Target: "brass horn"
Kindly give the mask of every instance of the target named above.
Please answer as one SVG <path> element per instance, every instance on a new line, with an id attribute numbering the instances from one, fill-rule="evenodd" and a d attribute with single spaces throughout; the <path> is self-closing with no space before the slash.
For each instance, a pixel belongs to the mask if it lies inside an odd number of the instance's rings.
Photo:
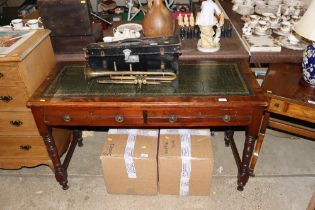
<path id="1" fill-rule="evenodd" d="M 95 78 L 100 77 L 108 77 L 107 79 L 101 80 L 97 80 L 97 83 L 110 84 L 137 84 L 141 87 L 142 84 L 159 84 L 164 83 L 171 82 L 176 79 L 176 74 L 172 72 L 165 72 L 159 71 L 161 72 L 143 71 L 122 71 L 100 70 L 94 70 L 87 66 L 86 67 L 84 72 L 85 74 L 85 79 L 88 81 Z"/>

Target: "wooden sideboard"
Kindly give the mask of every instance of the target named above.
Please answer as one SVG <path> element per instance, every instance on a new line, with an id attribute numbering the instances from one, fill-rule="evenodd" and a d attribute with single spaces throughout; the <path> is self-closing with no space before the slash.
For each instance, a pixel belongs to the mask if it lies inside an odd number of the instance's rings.
<path id="1" fill-rule="evenodd" d="M 42 164 L 48 164 L 52 169 L 52 163 L 49 157 L 44 143 L 39 133 L 30 110 L 26 106 L 27 99 L 32 95 L 35 90 L 47 76 L 56 64 L 55 58 L 51 44 L 49 35 L 50 31 L 46 30 L 37 30 L 34 34 L 5 57 L 0 57 L 0 113 L 1 117 L 0 122 L 0 168 L 5 169 L 15 169 L 23 167 L 30 167 Z M 56 139 L 56 145 L 58 149 L 58 154 L 63 154 L 68 147 L 70 140 L 71 133 L 67 130 L 55 129 L 53 132 Z"/>
<path id="2" fill-rule="evenodd" d="M 254 170 L 264 139 L 267 127 L 287 132 L 314 140 L 315 140 L 315 90 L 312 88 L 308 88 L 303 85 L 301 64 L 287 64 L 279 63 L 277 64 L 271 64 L 264 81 L 262 84 L 262 88 L 266 93 L 269 101 L 269 105 L 265 111 L 258 139 L 255 148 L 250 168 L 250 173 L 254 176 Z"/>

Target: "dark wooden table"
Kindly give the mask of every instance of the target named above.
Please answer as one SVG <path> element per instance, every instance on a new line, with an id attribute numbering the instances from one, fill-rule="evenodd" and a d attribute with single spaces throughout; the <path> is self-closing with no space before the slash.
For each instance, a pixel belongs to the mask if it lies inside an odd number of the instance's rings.
<path id="1" fill-rule="evenodd" d="M 315 139 L 315 89 L 311 89 L 307 88 L 301 83 L 302 71 L 300 64 L 271 64 L 266 77 L 262 85 L 263 90 L 266 92 L 269 100 L 269 104 L 264 114 L 264 117 L 251 164 L 249 172 L 253 174 L 254 170 L 265 135 L 266 129 L 268 127 L 291 133 L 311 139 Z"/>
<path id="2" fill-rule="evenodd" d="M 155 85 L 143 85 L 141 89 L 137 86 L 129 85 L 99 84 L 94 81 L 88 82 L 84 81 L 83 66 L 69 66 L 56 69 L 39 88 L 29 100 L 28 105 L 31 109 L 40 132 L 47 147 L 48 152 L 52 160 L 57 181 L 62 185 L 63 189 L 68 189 L 67 171 L 65 167 L 61 164 L 51 132 L 51 128 L 55 126 L 64 126 L 74 128 L 92 126 L 121 127 L 196 127 L 227 126 L 225 141 L 226 145 L 231 145 L 238 170 L 238 190 L 242 190 L 249 178 L 249 166 L 264 110 L 267 105 L 266 97 L 257 83 L 245 61 L 213 62 L 200 62 L 181 63 L 178 79 L 171 84 Z M 246 129 L 246 134 L 242 158 L 240 157 L 234 142 L 232 129 L 235 125 Z"/>
<path id="3" fill-rule="evenodd" d="M 252 52 L 250 55 L 250 63 L 268 63 L 266 64 L 273 63 L 301 63 L 302 59 L 303 51 L 301 50 L 293 50 L 286 48 L 282 47 L 281 52 Z M 231 1 L 219 1 L 222 7 L 226 13 L 238 33 L 242 36 L 242 28 L 244 24 L 244 21 L 240 19 L 242 16 L 232 10 L 233 5 Z"/>
<path id="4" fill-rule="evenodd" d="M 207 53 L 201 52 L 197 50 L 197 45 L 198 39 L 185 39 L 181 41 L 181 53 L 179 59 L 184 61 L 189 60 L 189 61 L 200 60 L 220 60 L 241 59 L 245 59 L 249 60 L 249 54 L 243 45 L 237 33 L 233 28 L 231 37 L 221 37 L 220 44 L 221 46 L 219 51 L 212 53 Z M 66 61 L 85 61 L 84 52 L 82 48 L 82 51 L 80 51 L 75 54 L 56 54 L 57 60 L 61 62 Z M 105 36 L 113 36 L 113 29 L 121 24 L 125 24 L 127 22 L 115 22 L 113 26 L 109 27 L 108 29 L 103 32 Z M 231 24 L 229 20 L 225 20 L 225 26 Z M 179 35 L 179 30 L 177 29 L 173 35 Z M 141 21 L 131 21 L 135 23 L 141 24 Z"/>

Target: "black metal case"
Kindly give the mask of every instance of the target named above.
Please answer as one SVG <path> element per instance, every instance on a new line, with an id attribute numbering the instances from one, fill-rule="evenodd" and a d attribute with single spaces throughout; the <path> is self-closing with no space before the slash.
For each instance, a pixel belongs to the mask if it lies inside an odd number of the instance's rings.
<path id="1" fill-rule="evenodd" d="M 178 59 L 180 52 L 180 41 L 178 37 L 158 37 L 154 38 L 149 38 L 131 39 L 108 43 L 93 43 L 88 45 L 85 50 L 87 62 L 90 68 L 95 70 L 132 71 L 164 71 L 177 73 L 178 69 Z"/>

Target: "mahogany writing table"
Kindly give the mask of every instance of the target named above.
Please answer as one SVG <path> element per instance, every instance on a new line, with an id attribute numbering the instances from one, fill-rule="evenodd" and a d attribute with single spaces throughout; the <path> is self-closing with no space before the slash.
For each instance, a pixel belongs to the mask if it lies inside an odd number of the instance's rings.
<path id="1" fill-rule="evenodd" d="M 51 127 L 72 127 L 72 128 L 92 126 L 121 127 L 194 127 L 228 126 L 226 127 L 243 126 L 246 130 L 246 135 L 242 157 L 239 156 L 233 137 L 233 132 L 230 128 L 226 132 L 225 143 L 231 146 L 238 169 L 238 190 L 242 190 L 249 178 L 249 166 L 264 110 L 267 105 L 267 100 L 252 74 L 245 61 L 215 62 L 201 62 L 180 63 L 178 79 L 171 84 L 153 85 L 143 85 L 141 89 L 137 86 L 131 85 L 99 84 L 94 81 L 86 82 L 84 78 L 83 66 L 68 66 L 56 68 L 28 101 L 28 105 L 31 109 L 40 133 L 46 145 L 49 155 L 52 160 L 57 181 L 66 189 L 68 188 L 67 169 L 61 163 L 51 131 Z"/>

